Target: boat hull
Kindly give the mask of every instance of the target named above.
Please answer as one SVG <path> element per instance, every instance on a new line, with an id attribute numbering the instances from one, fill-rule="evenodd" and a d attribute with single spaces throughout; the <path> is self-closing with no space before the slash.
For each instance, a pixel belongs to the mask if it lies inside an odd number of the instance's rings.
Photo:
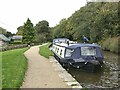
<path id="1" fill-rule="evenodd" d="M 91 62 L 75 62 L 74 60 L 70 59 L 65 59 L 59 58 L 55 53 L 54 56 L 56 59 L 57 60 L 58 60 L 61 65 L 65 68 L 70 68 L 68 69 L 72 68 L 81 70 L 90 72 L 94 72 L 98 70 L 99 69 L 101 69 L 102 65 L 102 63 L 98 61 L 94 60 Z"/>

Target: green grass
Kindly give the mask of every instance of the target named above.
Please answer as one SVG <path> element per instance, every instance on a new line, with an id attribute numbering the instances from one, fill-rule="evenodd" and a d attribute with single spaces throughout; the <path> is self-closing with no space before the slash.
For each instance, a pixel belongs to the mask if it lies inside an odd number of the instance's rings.
<path id="1" fill-rule="evenodd" d="M 49 46 L 51 43 L 48 43 L 48 44 L 40 47 L 40 52 L 39 50 L 40 55 L 45 56 L 43 57 L 50 58 L 48 57 L 53 55 L 54 54 L 50 51 Z"/>
<path id="2" fill-rule="evenodd" d="M 19 88 L 22 84 L 24 78 L 25 72 L 27 68 L 27 60 L 24 55 L 23 53 L 29 48 L 22 48 L 23 49 L 8 50 L 10 51 L 1 52 L 2 54 L 2 88 Z"/>

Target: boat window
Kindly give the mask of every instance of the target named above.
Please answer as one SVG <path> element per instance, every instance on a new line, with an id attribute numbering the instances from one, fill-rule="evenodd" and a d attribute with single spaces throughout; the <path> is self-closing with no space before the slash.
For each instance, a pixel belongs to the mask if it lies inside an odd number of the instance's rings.
<path id="1" fill-rule="evenodd" d="M 72 49 L 66 49 L 66 52 L 65 57 L 71 57 L 74 50 Z"/>
<path id="2" fill-rule="evenodd" d="M 57 52 L 58 54 L 59 49 L 58 47 Z"/>
<path id="3" fill-rule="evenodd" d="M 60 55 L 62 55 L 62 49 L 60 52 Z"/>
<path id="4" fill-rule="evenodd" d="M 81 55 L 88 55 L 86 56 L 94 55 L 92 56 L 96 55 L 96 48 L 94 47 L 81 47 Z"/>
<path id="5" fill-rule="evenodd" d="M 57 51 L 57 47 L 56 46 L 55 53 Z"/>

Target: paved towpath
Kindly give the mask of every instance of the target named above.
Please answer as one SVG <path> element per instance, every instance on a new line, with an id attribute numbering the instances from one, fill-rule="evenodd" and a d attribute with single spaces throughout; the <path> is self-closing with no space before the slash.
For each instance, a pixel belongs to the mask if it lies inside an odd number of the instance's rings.
<path id="1" fill-rule="evenodd" d="M 28 60 L 28 70 L 27 70 L 25 78 L 23 84 L 21 88 L 70 88 L 70 86 L 69 86 L 59 77 L 58 72 L 55 71 L 53 65 L 52 67 L 52 63 L 49 62 L 49 60 L 40 55 L 39 54 L 39 46 L 34 46 L 32 47 L 24 53 Z"/>

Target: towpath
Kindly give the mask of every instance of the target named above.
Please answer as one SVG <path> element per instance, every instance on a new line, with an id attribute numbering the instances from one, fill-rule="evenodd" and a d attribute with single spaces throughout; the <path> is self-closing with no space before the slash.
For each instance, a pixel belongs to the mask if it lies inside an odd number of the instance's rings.
<path id="1" fill-rule="evenodd" d="M 62 79 L 62 78 L 59 77 L 58 72 L 55 71 L 53 66 L 52 65 L 49 61 L 49 60 L 45 58 L 39 54 L 39 46 L 34 46 L 32 47 L 24 53 L 24 54 L 28 60 L 28 70 L 27 70 L 25 78 L 23 84 L 21 88 L 69 88 L 71 87 L 67 85 Z"/>

